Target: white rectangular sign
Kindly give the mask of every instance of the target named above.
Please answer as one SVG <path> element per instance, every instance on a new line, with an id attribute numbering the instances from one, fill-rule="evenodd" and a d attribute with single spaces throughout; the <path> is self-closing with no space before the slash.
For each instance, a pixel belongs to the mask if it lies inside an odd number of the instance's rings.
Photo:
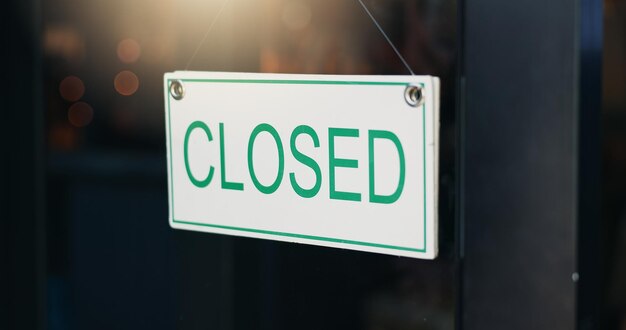
<path id="1" fill-rule="evenodd" d="M 169 196 L 169 221 L 173 228 L 301 243 L 427 259 L 434 259 L 437 254 L 438 137 L 439 125 L 439 79 L 428 76 L 370 76 L 304 75 L 197 72 L 173 72 L 164 75 Z"/>

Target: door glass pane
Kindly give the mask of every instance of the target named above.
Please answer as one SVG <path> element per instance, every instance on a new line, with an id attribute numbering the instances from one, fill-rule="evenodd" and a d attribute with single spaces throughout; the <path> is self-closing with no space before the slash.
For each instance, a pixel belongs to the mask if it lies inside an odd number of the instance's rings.
<path id="1" fill-rule="evenodd" d="M 227 0 L 223 1 L 171 0 L 104 1 L 43 0 L 44 34 L 44 81 L 46 110 L 48 214 L 48 325 L 50 329 L 171 329 L 310 329 L 452 329 L 456 325 L 458 261 L 455 222 L 455 115 L 458 36 L 457 31 L 457 3 L 453 0 L 362 0 L 415 73 L 441 77 L 440 215 L 440 255 L 434 262 L 344 250 L 174 230 L 167 224 L 167 183 L 163 97 L 163 73 L 177 70 L 341 74 L 409 74 L 406 68 L 357 0 Z"/>

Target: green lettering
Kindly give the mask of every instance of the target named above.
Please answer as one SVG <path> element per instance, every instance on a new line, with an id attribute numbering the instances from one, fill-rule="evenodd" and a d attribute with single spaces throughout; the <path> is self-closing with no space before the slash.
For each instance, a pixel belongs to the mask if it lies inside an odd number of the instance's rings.
<path id="1" fill-rule="evenodd" d="M 188 146 L 189 140 L 191 133 L 194 129 L 198 128 L 203 130 L 207 136 L 209 142 L 212 141 L 212 135 L 210 130 L 208 126 L 203 122 L 199 121 L 194 121 L 188 128 L 185 135 L 184 142 L 184 162 L 187 174 L 191 182 L 197 187 L 202 188 L 208 186 L 212 179 L 214 172 L 214 167 L 210 165 L 208 176 L 203 180 L 199 180 L 194 177 L 192 173 L 189 165 L 188 156 Z"/>
<path id="2" fill-rule="evenodd" d="M 405 178 L 405 161 L 403 149 L 399 139 L 394 133 L 388 131 L 374 130 L 369 130 L 368 138 L 369 154 L 369 183 L 370 181 L 369 190 L 370 202 L 374 203 L 391 204 L 398 200 L 403 190 Z M 399 180 L 395 192 L 390 195 L 377 195 L 375 192 L 375 163 L 374 140 L 377 139 L 386 139 L 393 142 L 398 152 L 400 169 L 399 172 Z"/>
<path id="3" fill-rule="evenodd" d="M 252 181 L 256 188 L 261 192 L 265 194 L 270 194 L 276 191 L 280 185 L 283 177 L 284 167 L 284 153 L 282 144 L 278 133 L 270 124 L 263 123 L 255 127 L 249 139 L 248 148 L 248 167 Z M 253 146 L 257 135 L 262 132 L 268 132 L 274 139 L 276 143 L 278 152 L 278 161 L 279 163 L 277 177 L 271 185 L 265 186 L 260 183 L 254 171 L 253 160 Z"/>
<path id="4" fill-rule="evenodd" d="M 223 189 L 238 190 L 243 191 L 244 189 L 243 183 L 235 182 L 228 182 L 226 179 L 226 166 L 224 140 L 224 124 L 219 122 L 220 146 L 220 154 L 221 176 L 221 186 Z"/>
<path id="5" fill-rule="evenodd" d="M 352 159 L 335 158 L 335 154 L 334 137 L 358 137 L 359 133 L 358 129 L 336 128 L 328 128 L 329 148 L 329 182 L 330 198 L 333 199 L 355 201 L 361 201 L 361 193 L 336 191 L 335 186 L 335 167 L 358 168 L 358 160 Z"/>
<path id="6" fill-rule="evenodd" d="M 293 130 L 290 140 L 290 146 L 291 152 L 296 160 L 312 169 L 314 171 L 316 179 L 313 187 L 309 189 L 302 188 L 297 182 L 295 178 L 295 173 L 291 172 L 289 175 L 291 184 L 295 192 L 300 196 L 306 198 L 314 197 L 319 191 L 321 186 L 321 171 L 319 165 L 315 160 L 299 151 L 296 146 L 296 140 L 299 135 L 304 134 L 309 135 L 313 141 L 314 147 L 318 148 L 320 145 L 319 139 L 314 129 L 306 125 L 300 125 Z"/>

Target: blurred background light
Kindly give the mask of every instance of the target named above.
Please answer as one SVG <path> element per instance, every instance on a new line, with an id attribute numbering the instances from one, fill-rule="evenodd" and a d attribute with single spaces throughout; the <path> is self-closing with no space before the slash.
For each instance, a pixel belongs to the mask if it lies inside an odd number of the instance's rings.
<path id="1" fill-rule="evenodd" d="M 78 136 L 76 130 L 72 126 L 65 124 L 67 125 L 56 125 L 50 128 L 48 142 L 51 148 L 58 151 L 68 151 L 74 149 L 78 143 Z"/>
<path id="2" fill-rule="evenodd" d="M 92 122 L 93 116 L 93 111 L 92 107 L 88 104 L 84 102 L 76 102 L 69 108 L 68 113 L 68 119 L 71 124 L 76 127 L 83 127 L 87 125 Z"/>
<path id="3" fill-rule="evenodd" d="M 63 79 L 59 85 L 59 92 L 61 97 L 67 101 L 74 102 L 79 100 L 84 95 L 85 89 L 84 85 L 81 79 L 75 76 L 68 76 Z"/>
<path id="4" fill-rule="evenodd" d="M 311 9 L 309 3 L 303 0 L 293 0 L 288 2 L 284 5 L 281 18 L 283 22 L 286 27 L 292 30 L 300 30 L 308 26 L 311 20 Z"/>
<path id="5" fill-rule="evenodd" d="M 141 54 L 141 47 L 139 43 L 135 40 L 131 38 L 127 38 L 119 42 L 117 48 L 117 54 L 120 61 L 128 64 L 136 62 L 139 58 Z"/>
<path id="6" fill-rule="evenodd" d="M 74 28 L 66 26 L 56 26 L 52 25 L 45 28 L 43 40 L 44 52 L 49 56 L 62 58 L 72 64 L 78 64 L 84 59 L 85 53 L 85 47 L 83 38 Z"/>
<path id="7" fill-rule="evenodd" d="M 114 83 L 115 90 L 120 94 L 125 96 L 129 96 L 135 93 L 139 86 L 139 78 L 131 71 L 125 70 L 118 73 L 115 78 Z"/>

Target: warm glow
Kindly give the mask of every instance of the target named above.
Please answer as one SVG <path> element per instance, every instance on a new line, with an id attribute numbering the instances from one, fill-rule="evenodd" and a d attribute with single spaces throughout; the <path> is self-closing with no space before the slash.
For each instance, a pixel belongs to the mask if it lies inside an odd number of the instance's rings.
<path id="1" fill-rule="evenodd" d="M 63 99 L 72 102 L 78 101 L 84 95 L 85 89 L 84 85 L 81 79 L 75 76 L 68 76 L 62 80 L 59 86 L 59 91 Z"/>
<path id="2" fill-rule="evenodd" d="M 131 38 L 127 38 L 119 42 L 117 49 L 117 54 L 120 61 L 127 64 L 136 62 L 139 58 L 141 54 L 141 47 L 137 41 Z"/>
<path id="3" fill-rule="evenodd" d="M 43 38 L 44 44 L 44 50 L 47 55 L 54 56 L 58 56 L 73 64 L 79 64 L 83 59 L 85 55 L 85 49 L 84 40 L 75 28 L 67 26 L 48 26 L 45 30 Z"/>
<path id="4" fill-rule="evenodd" d="M 282 14 L 282 20 L 286 27 L 293 30 L 300 30 L 308 26 L 311 20 L 311 9 L 308 3 L 301 1 L 291 1 L 286 3 L 283 9 Z"/>
<path id="5" fill-rule="evenodd" d="M 57 124 L 50 127 L 49 136 L 48 142 L 53 149 L 60 150 L 70 150 L 75 148 L 77 144 L 77 133 L 75 129 L 68 125 L 61 125 Z"/>
<path id="6" fill-rule="evenodd" d="M 87 125 L 92 121 L 93 117 L 93 111 L 92 107 L 88 104 L 84 102 L 77 102 L 70 107 L 68 111 L 68 119 L 71 124 L 76 127 L 83 127 Z"/>
<path id="7" fill-rule="evenodd" d="M 135 93 L 139 86 L 139 80 L 137 76 L 131 71 L 125 70 L 117 74 L 114 81 L 114 86 L 116 91 L 122 95 L 129 96 Z"/>

